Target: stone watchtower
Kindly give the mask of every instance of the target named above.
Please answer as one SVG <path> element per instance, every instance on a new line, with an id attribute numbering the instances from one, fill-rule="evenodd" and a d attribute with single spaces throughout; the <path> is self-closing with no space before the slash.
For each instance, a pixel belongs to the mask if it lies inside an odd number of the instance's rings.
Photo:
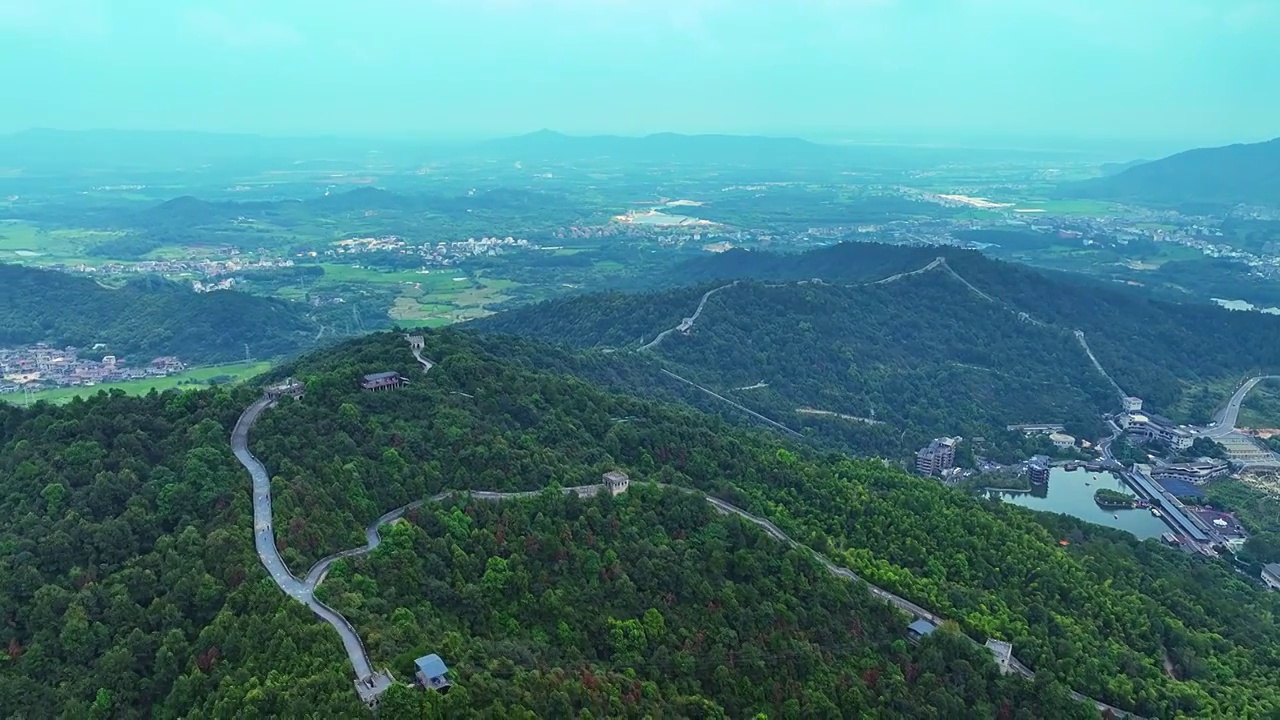
<path id="1" fill-rule="evenodd" d="M 616 496 L 626 491 L 629 485 L 629 477 L 625 473 L 618 471 L 612 471 L 604 474 L 602 479 L 604 487 L 610 494 Z"/>
<path id="2" fill-rule="evenodd" d="M 424 349 L 425 345 L 425 338 L 421 335 L 407 335 L 406 338 L 412 350 L 420 351 Z"/>

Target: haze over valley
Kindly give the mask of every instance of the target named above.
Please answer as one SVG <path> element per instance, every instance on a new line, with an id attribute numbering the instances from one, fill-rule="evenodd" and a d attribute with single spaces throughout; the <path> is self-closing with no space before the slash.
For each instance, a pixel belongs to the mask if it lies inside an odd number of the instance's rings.
<path id="1" fill-rule="evenodd" d="M 72 0 L 0 7 L 0 55 L 12 68 L 0 138 L 0 717 L 710 717 L 1263 718 L 1280 709 L 1280 180 L 1278 8 L 1248 0 L 796 3 L 374 0 L 355 9 L 227 1 L 182 7 Z"/>

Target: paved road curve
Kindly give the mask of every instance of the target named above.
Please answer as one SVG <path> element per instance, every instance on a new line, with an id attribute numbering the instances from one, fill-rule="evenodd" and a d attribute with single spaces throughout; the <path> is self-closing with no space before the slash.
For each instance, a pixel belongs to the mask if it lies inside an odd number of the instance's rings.
<path id="1" fill-rule="evenodd" d="M 1243 400 L 1252 389 L 1263 380 L 1280 379 L 1280 376 L 1269 375 L 1251 378 L 1241 385 L 1236 391 L 1223 408 L 1219 409 L 1214 416 L 1215 425 L 1206 428 L 1200 429 L 1197 434 L 1211 438 L 1219 438 L 1224 437 L 1234 432 Z"/>
<path id="2" fill-rule="evenodd" d="M 426 502 L 438 502 L 458 493 L 449 490 L 423 500 L 416 501 L 387 512 L 366 528 L 366 545 L 334 554 L 317 562 L 302 581 L 293 576 L 284 563 L 275 545 L 272 521 L 269 477 L 263 465 L 247 448 L 248 430 L 271 402 L 264 397 L 248 407 L 238 421 L 232 436 L 233 451 L 252 476 L 254 490 L 255 541 L 260 560 L 280 588 L 287 594 L 306 605 L 338 631 L 357 676 L 357 688 L 363 681 L 380 693 L 390 681 L 388 677 L 374 672 L 366 651 L 354 628 L 342 615 L 315 599 L 314 590 L 322 582 L 333 564 L 341 559 L 370 552 L 381 544 L 380 528 Z M 810 552 L 834 575 L 849 581 L 863 583 L 873 595 L 913 615 L 941 625 L 946 619 L 908 600 L 865 581 L 858 575 L 793 539 L 771 522 L 715 497 L 703 495 L 706 500 L 722 513 L 737 515 L 755 524 L 776 540 Z M 468 494 L 476 500 L 497 501 L 535 497 L 539 492 L 512 492 L 472 491 Z M 1072 693 L 1077 700 L 1094 704 L 1099 710 L 1108 711 L 1119 717 L 1133 717 L 1128 713 L 1077 693 Z M 1011 664 L 1014 671 L 1028 678 L 1035 676 L 1031 670 L 1014 657 Z M 565 493 L 594 491 L 603 486 L 563 487 Z M 682 488 L 686 492 L 697 492 Z"/>
<path id="3" fill-rule="evenodd" d="M 345 617 L 316 598 L 315 589 L 324 579 L 332 565 L 340 559 L 369 553 L 381 543 L 379 528 L 402 517 L 407 511 L 422 504 L 420 500 L 386 513 L 365 529 L 366 546 L 335 553 L 317 562 L 302 580 L 293 575 L 279 554 L 274 535 L 269 473 L 248 448 L 248 433 L 263 412 L 275 403 L 270 398 L 264 397 L 247 407 L 238 420 L 232 434 L 231 442 L 233 453 L 252 477 L 255 546 L 261 563 L 281 590 L 294 599 L 308 606 L 316 615 L 330 624 L 339 634 L 356 676 L 356 690 L 365 702 L 373 702 L 391 683 L 391 677 L 384 672 L 375 672 L 360 638 L 352 625 Z M 436 364 L 423 356 L 418 346 L 414 345 L 411 351 L 426 373 Z M 445 493 L 428 499 L 436 502 L 449 494 Z"/>
<path id="4" fill-rule="evenodd" d="M 923 267 L 913 271 L 909 271 L 895 274 L 873 282 L 872 284 L 888 284 L 909 276 L 919 275 L 930 271 L 945 263 L 944 257 L 937 257 Z"/>
<path id="5" fill-rule="evenodd" d="M 675 327 L 662 331 L 651 341 L 639 347 L 637 351 L 643 351 L 655 348 L 671 334 L 675 332 L 686 332 L 693 327 L 703 310 L 710 296 L 718 292 L 738 284 L 738 280 L 726 285 L 715 288 L 706 292 L 700 300 L 692 316 L 684 319 Z"/>
<path id="6" fill-rule="evenodd" d="M 340 559 L 369 553 L 381 544 L 380 528 L 403 517 L 408 511 L 427 502 L 439 502 L 459 492 L 446 491 L 425 499 L 413 502 L 387 512 L 366 528 L 364 546 L 333 554 L 317 562 L 302 580 L 293 575 L 281 557 L 275 542 L 269 475 L 265 467 L 248 449 L 248 433 L 263 412 L 275 403 L 265 396 L 251 404 L 240 416 L 232 433 L 231 444 L 236 458 L 249 472 L 252 478 L 255 545 L 260 561 L 283 592 L 309 607 L 316 615 L 330 624 L 339 634 L 356 676 L 356 689 L 363 701 L 372 702 L 393 682 L 386 672 L 375 672 L 362 642 L 351 623 L 342 615 L 314 597 L 315 589 L 325 578 L 332 565 Z M 836 564 L 825 556 L 791 538 L 773 523 L 720 499 L 685 488 L 678 489 L 701 496 L 722 513 L 737 515 L 755 524 L 776 540 L 810 552 L 834 575 L 849 581 L 863 583 L 873 595 L 913 615 L 940 625 L 945 619 L 904 598 L 871 584 L 850 570 Z M 491 501 L 511 500 L 536 496 L 538 491 L 516 492 L 468 491 L 473 499 Z M 1119 717 L 1137 717 L 1073 691 L 1073 697 Z M 564 488 L 563 492 L 589 496 L 604 489 L 603 484 Z M 1014 657 L 1010 665 L 1014 671 L 1029 678 L 1035 674 Z M 414 348 L 413 354 L 427 372 L 435 365 Z"/>
<path id="7" fill-rule="evenodd" d="M 315 586 L 329 566 L 338 557 L 328 558 L 310 572 L 306 580 L 300 580 L 292 574 L 282 559 L 276 546 L 273 525 L 269 476 L 264 466 L 248 449 L 248 433 L 262 412 L 273 404 L 271 400 L 262 398 L 250 405 L 240 417 L 232 434 L 232 449 L 237 459 L 249 472 L 252 477 L 255 545 L 260 561 L 283 592 L 307 606 L 318 616 L 334 627 L 339 633 L 358 680 L 368 682 L 375 674 L 359 636 L 347 619 L 314 597 Z"/>

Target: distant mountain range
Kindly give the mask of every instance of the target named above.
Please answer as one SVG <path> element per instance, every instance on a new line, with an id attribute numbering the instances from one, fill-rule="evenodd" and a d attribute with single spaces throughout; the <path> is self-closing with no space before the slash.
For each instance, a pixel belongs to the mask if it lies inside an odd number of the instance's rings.
<path id="1" fill-rule="evenodd" d="M 1159 160 L 1140 164 L 1104 177 L 1064 186 L 1061 191 L 1075 197 L 1137 202 L 1163 206 L 1232 206 L 1240 204 L 1280 206 L 1280 138 L 1265 142 L 1190 150 Z"/>
<path id="2" fill-rule="evenodd" d="M 72 131 L 34 129 L 0 136 L 0 168 L 18 168 L 29 174 L 54 174 L 63 172 L 146 171 L 166 171 L 203 172 L 209 168 L 260 167 L 306 160 L 361 161 L 374 151 L 405 152 L 411 149 L 408 143 L 331 137 L 299 138 L 268 137 L 259 135 L 189 132 L 154 132 L 111 130 Z M 413 143 L 412 147 L 422 147 L 424 143 Z"/>
<path id="3" fill-rule="evenodd" d="M 227 222 L 241 218 L 278 220 L 283 217 L 296 216 L 306 219 L 339 217 L 350 213 L 381 212 L 423 213 L 459 217 L 486 211 L 504 213 L 502 217 L 525 212 L 575 212 L 576 205 L 560 193 L 512 188 L 499 188 L 475 191 L 460 195 L 433 193 L 404 194 L 373 187 L 362 187 L 353 190 L 332 193 L 304 200 L 292 199 L 260 201 L 208 201 L 190 196 L 178 197 L 147 209 L 135 216 L 136 221 L 143 224 L 178 222 L 188 226 Z"/>
<path id="4" fill-rule="evenodd" d="M 907 145 L 849 142 L 837 144 L 815 142 L 794 137 L 774 137 L 750 135 L 660 133 L 637 137 L 612 135 L 576 136 L 548 130 L 489 141 L 461 149 L 461 155 L 496 160 L 518 160 L 543 163 L 608 162 L 624 165 L 715 166 L 783 170 L 855 168 L 898 169 L 925 167 L 943 163 L 981 163 L 989 161 L 1073 155 L 1059 151 L 1016 150 L 950 145 Z"/>
<path id="5" fill-rule="evenodd" d="M 488 141 L 471 149 L 479 155 L 502 159 L 517 158 L 527 161 L 556 162 L 603 159 L 624 163 L 769 165 L 784 167 L 798 163 L 828 165 L 841 159 L 849 160 L 849 150 L 793 138 L 725 135 L 689 135 L 662 133 L 639 137 L 611 136 L 570 136 L 548 129 L 524 135 Z"/>
<path id="6" fill-rule="evenodd" d="M 306 162 L 323 162 L 327 168 L 364 168 L 372 163 L 386 167 L 418 167 L 425 163 L 491 161 L 560 165 L 581 163 L 620 166 L 655 164 L 674 166 L 719 166 L 785 170 L 822 169 L 851 167 L 910 168 L 950 162 L 980 162 L 1021 157 L 1045 158 L 1047 152 L 944 146 L 874 144 L 824 144 L 792 137 L 768 137 L 747 135 L 658 133 L 645 136 L 575 136 L 549 130 L 478 142 L 451 142 L 398 138 L 319 137 L 270 137 L 258 135 L 190 132 L 154 132 L 111 130 L 75 131 L 36 129 L 0 136 L 0 169 L 19 170 L 25 176 L 122 171 L 201 173 L 289 166 L 295 168 Z M 1049 155 L 1072 155 L 1056 150 Z"/>
<path id="7" fill-rule="evenodd" d="M 1151 162 L 1147 159 L 1138 159 L 1130 161 L 1122 162 L 1104 163 L 1099 168 L 1102 175 L 1108 177 L 1116 175 L 1127 170 Z"/>
<path id="8" fill-rule="evenodd" d="M 854 156 L 846 149 L 797 139 L 726 135 L 686 135 L 663 133 L 643 137 L 601 136 L 572 136 L 546 130 L 519 136 L 469 143 L 450 143 L 380 138 L 278 138 L 255 135 L 182 132 L 87 131 L 77 132 L 38 129 L 0 136 L 0 168 L 17 168 L 36 173 L 114 170 L 182 170 L 195 173 L 210 167 L 225 168 L 256 164 L 262 166 L 323 159 L 333 163 L 359 164 L 375 158 L 380 162 L 403 165 L 445 160 L 488 160 L 563 163 L 602 160 L 615 163 L 722 164 L 761 166 L 828 165 Z"/>

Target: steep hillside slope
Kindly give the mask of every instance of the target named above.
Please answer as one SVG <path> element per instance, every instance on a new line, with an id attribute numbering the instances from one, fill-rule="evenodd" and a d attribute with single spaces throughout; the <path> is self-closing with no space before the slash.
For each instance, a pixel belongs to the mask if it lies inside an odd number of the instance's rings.
<path id="1" fill-rule="evenodd" d="M 951 258 L 948 263 L 961 276 L 997 300 L 1053 326 L 1081 330 L 1098 359 L 1127 393 L 1144 398 L 1152 408 L 1180 422 L 1207 422 L 1228 391 L 1207 392 L 1209 386 L 1229 385 L 1249 375 L 1267 374 L 1280 367 L 1280 317 L 1259 313 L 1233 312 L 1211 304 L 1166 302 L 1120 285 L 1103 283 L 1076 275 L 1042 272 L 1025 266 L 994 261 L 972 252 Z"/>
<path id="2" fill-rule="evenodd" d="M 748 278 L 769 281 L 797 281 L 818 278 L 834 283 L 850 284 L 871 282 L 920 268 L 945 253 L 936 247 L 887 245 L 875 243 L 845 243 L 801 253 L 784 254 L 736 249 L 722 253 L 690 259 L 673 269 L 665 279 L 667 285 L 688 284 L 710 281 Z"/>
<path id="3" fill-rule="evenodd" d="M 376 650 L 388 656 L 406 658 L 441 647 L 423 638 L 457 637 L 443 648 L 468 697 L 447 696 L 441 704 L 445 716 L 465 715 L 468 708 L 505 704 L 544 717 L 571 717 L 585 707 L 593 717 L 700 716 L 746 717 L 795 711 L 815 715 L 917 714 L 925 703 L 945 716 L 994 716 L 1004 707 L 1047 717 L 1092 717 L 1092 710 L 1057 693 L 1039 697 L 1033 684 L 999 674 L 982 649 L 954 631 L 939 631 L 917 646 L 901 644 L 903 619 L 860 586 L 834 577 L 808 553 L 782 545 L 739 519 L 725 519 L 698 495 L 637 484 L 624 497 L 583 501 L 550 493 L 499 505 L 478 501 L 428 505 L 390 532 L 387 552 L 341 569 L 323 586 L 329 601 L 377 640 Z M 420 701 L 412 691 L 392 691 L 380 702 L 379 714 L 417 718 Z M 906 667 L 913 677 L 899 689 L 879 682 L 878 676 Z"/>
<path id="4" fill-rule="evenodd" d="M 530 370 L 555 354 L 538 346 L 450 330 L 428 334 L 426 353 L 439 364 L 424 376 L 397 336 L 375 336 L 281 370 L 307 380 L 307 398 L 275 408 L 262 419 L 254 452 L 277 473 L 279 545 L 304 557 L 320 556 L 359 542 L 360 528 L 390 507 L 449 488 L 524 490 L 592 482 L 606 469 L 624 469 L 635 483 L 651 480 L 717 494 L 766 517 L 871 580 L 958 622 L 967 633 L 1011 639 L 1021 658 L 1049 679 L 1149 716 L 1240 714 L 1269 708 L 1275 631 L 1266 620 L 1278 598 L 1249 587 L 1228 568 L 1066 518 L 1043 518 L 1000 504 L 987 505 L 875 462 L 813 453 L 771 434 L 743 433 L 699 414 L 606 392 L 555 372 Z M 478 694 L 505 691 L 509 677 L 538 697 L 528 667 L 542 667 L 553 677 L 564 653 L 581 652 L 593 673 L 638 647 L 639 637 L 622 631 L 608 648 L 582 638 L 559 646 L 557 637 L 598 638 L 598 620 L 565 619 L 566 629 L 523 634 L 527 617 L 563 617 L 575 598 L 595 591 L 587 578 L 580 594 L 533 593 L 547 572 L 561 584 L 577 582 L 579 566 L 616 600 L 655 589 L 639 558 L 609 544 L 637 532 L 661 545 L 652 528 L 676 540 L 695 508 L 670 500 L 686 520 L 664 519 L 639 488 L 610 505 L 582 507 L 592 535 L 533 520 L 531 543 L 519 508 L 495 512 L 470 505 L 423 511 L 416 530 L 383 551 L 335 569 L 331 600 L 365 615 L 373 623 L 368 640 L 401 663 L 434 643 L 392 613 L 414 593 L 428 593 L 441 608 L 423 621 L 447 635 L 457 621 L 466 625 L 456 648 L 468 661 L 457 671 Z M 387 393 L 361 393 L 354 382 L 362 373 L 394 368 L 412 379 L 409 388 Z M 755 596 L 742 585 L 756 576 L 743 555 L 732 600 L 748 611 Z M 746 696 L 692 684 L 685 687 L 719 703 L 740 702 Z M 626 612 L 611 604 L 607 615 L 622 623 L 643 616 L 647 607 L 634 601 Z M 674 605 L 656 608 L 676 624 L 682 599 L 701 596 L 669 587 Z M 1161 646 L 1169 651 L 1177 682 L 1161 670 Z M 1221 661 L 1235 668 L 1233 682 L 1211 670 Z M 627 520 L 636 512 L 648 517 L 641 532 Z M 526 590 L 547 601 L 534 607 L 521 598 Z M 448 559 L 433 549 L 443 542 L 451 546 Z M 471 542 L 492 559 L 477 561 Z M 726 664 L 730 678 L 747 667 Z M 672 577 L 687 566 L 673 558 Z M 511 641 L 499 651 L 496 632 Z M 909 689 L 914 671 L 901 668 Z"/>
<path id="5" fill-rule="evenodd" d="M 0 345 L 43 342 L 89 348 L 98 343 L 106 344 L 105 352 L 144 361 L 160 355 L 176 355 L 188 362 L 205 364 L 244 358 L 246 344 L 254 357 L 265 358 L 295 352 L 309 345 L 316 331 L 301 305 L 229 291 L 200 294 L 180 285 L 160 280 L 136 280 L 117 290 L 104 287 L 92 280 L 63 273 L 10 265 L 0 265 Z"/>
<path id="6" fill-rule="evenodd" d="M 691 296 L 739 279 L 765 279 L 774 284 L 742 282 L 711 297 L 691 331 L 670 333 L 660 346 L 660 356 L 687 369 L 718 390 L 768 382 L 769 390 L 734 397 L 755 408 L 758 401 L 782 408 L 767 396 L 785 387 L 783 401 L 864 417 L 874 408 L 877 418 L 917 425 L 922 432 L 947 432 L 944 420 L 971 429 L 979 420 L 996 425 L 1058 418 L 1087 432 L 1099 413 L 1117 409 L 1115 396 L 1102 391 L 1073 332 L 1080 330 L 1100 362 L 1125 390 L 1179 421 L 1207 422 L 1222 397 L 1205 389 L 1280 366 L 1280 318 L 1254 313 L 1234 313 L 1215 306 L 1164 302 L 1114 284 L 997 261 L 969 251 L 850 243 L 793 255 L 737 252 L 684 265 L 670 276 L 671 283 L 720 279 L 664 294 L 585 296 L 518 309 L 473 324 L 482 331 L 521 334 L 579 347 L 607 346 L 632 351 L 695 312 Z M 917 414 L 894 413 L 907 397 Z M 915 374 L 903 385 L 887 379 Z M 963 410 L 979 406 L 986 416 Z"/>
<path id="7" fill-rule="evenodd" d="M 770 285 L 743 281 L 711 294 L 690 330 L 670 332 L 646 349 L 674 372 L 790 427 L 841 437 L 855 450 L 897 457 L 938 434 L 992 435 L 1012 423 L 1061 422 L 1083 437 L 1100 431 L 1098 417 L 1116 398 L 1069 333 L 1030 322 L 983 298 L 949 275 L 933 271 L 884 284 L 847 287 L 816 283 Z M 615 350 L 635 350 L 695 311 L 686 289 L 665 295 L 587 297 L 546 307 L 512 311 L 478 326 L 490 331 L 511 332 L 588 347 L 626 338 Z"/>
<path id="8" fill-rule="evenodd" d="M 40 404 L 27 411 L 0 405 L 0 646 L 6 649 L 0 672 L 0 706 L 6 715 L 89 718 L 184 717 L 251 714 L 300 717 L 324 708 L 323 715 L 353 717 L 362 711 L 347 678 L 339 640 L 310 623 L 310 612 L 277 592 L 258 565 L 253 545 L 248 486 L 227 447 L 228 430 L 250 396 L 216 390 L 135 397 L 103 394 L 61 406 Z M 226 698 L 235 699 L 223 713 L 209 712 Z"/>

